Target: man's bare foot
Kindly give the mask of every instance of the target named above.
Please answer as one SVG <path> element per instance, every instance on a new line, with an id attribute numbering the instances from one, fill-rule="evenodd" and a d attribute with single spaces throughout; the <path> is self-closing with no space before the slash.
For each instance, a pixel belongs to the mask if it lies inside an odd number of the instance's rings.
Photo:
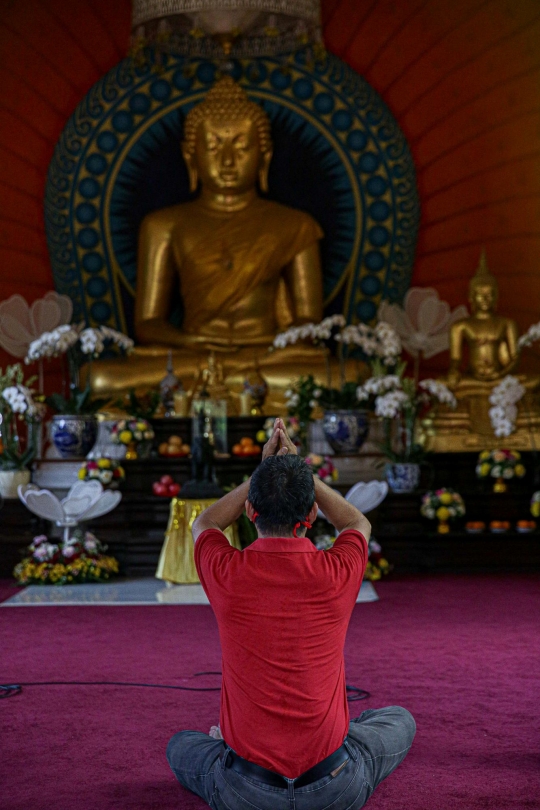
<path id="1" fill-rule="evenodd" d="M 223 739 L 219 725 L 215 725 L 210 728 L 209 735 L 213 738 L 218 740 Z"/>

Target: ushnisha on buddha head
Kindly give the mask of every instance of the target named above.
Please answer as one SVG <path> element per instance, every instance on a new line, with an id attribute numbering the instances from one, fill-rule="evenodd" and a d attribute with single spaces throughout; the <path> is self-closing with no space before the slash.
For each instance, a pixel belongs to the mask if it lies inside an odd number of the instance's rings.
<path id="1" fill-rule="evenodd" d="M 496 309 L 498 298 L 498 285 L 495 276 L 490 273 L 487 266 L 485 251 L 483 251 L 481 255 L 479 266 L 469 285 L 469 300 L 473 313 L 487 314 L 491 313 Z"/>
<path id="2" fill-rule="evenodd" d="M 186 118 L 182 153 L 188 169 L 191 192 L 196 191 L 199 180 L 203 187 L 214 193 L 235 195 L 244 193 L 256 187 L 257 178 L 262 192 L 268 191 L 268 170 L 272 154 L 272 147 L 269 118 L 262 108 L 254 102 L 250 101 L 244 90 L 230 77 L 226 76 L 218 81 L 199 104 L 192 108 Z"/>

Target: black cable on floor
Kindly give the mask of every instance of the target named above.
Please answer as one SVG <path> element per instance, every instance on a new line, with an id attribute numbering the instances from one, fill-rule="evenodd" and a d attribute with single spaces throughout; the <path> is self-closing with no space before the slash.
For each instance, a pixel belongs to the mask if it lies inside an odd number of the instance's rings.
<path id="1" fill-rule="evenodd" d="M 201 692 L 220 691 L 222 687 L 189 687 L 174 685 L 127 682 L 97 681 L 48 681 L 44 682 L 22 682 L 18 684 L 0 684 L 0 699 L 11 697 L 21 693 L 22 687 L 31 686 L 111 686 L 128 687 L 159 688 L 176 690 Z M 370 693 L 357 687 L 346 685 L 347 699 L 350 702 L 366 699 L 370 697 Z M 193 677 L 197 677 L 207 675 L 222 675 L 221 671 L 205 671 L 194 673 Z"/>

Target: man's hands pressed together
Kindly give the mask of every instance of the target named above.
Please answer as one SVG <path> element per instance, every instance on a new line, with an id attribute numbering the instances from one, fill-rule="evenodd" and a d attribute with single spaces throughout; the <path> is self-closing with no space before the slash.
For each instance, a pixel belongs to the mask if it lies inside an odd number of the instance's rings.
<path id="1" fill-rule="evenodd" d="M 333 524 L 338 532 L 353 529 L 361 532 L 368 542 L 371 532 L 371 525 L 365 516 L 355 507 L 344 499 L 342 495 L 325 484 L 316 475 L 314 478 L 316 504 L 320 506 L 329 522 Z M 250 481 L 248 480 L 234 489 L 214 504 L 207 508 L 195 521 L 192 528 L 193 538 L 195 542 L 201 533 L 209 529 L 216 529 L 222 531 L 238 519 L 246 507 Z M 262 461 L 272 456 L 281 455 L 297 455 L 297 449 L 287 433 L 286 426 L 281 418 L 276 418 L 272 434 L 264 446 L 262 453 Z"/>
<path id="2" fill-rule="evenodd" d="M 262 453 L 262 460 L 275 455 L 296 455 L 298 450 L 289 437 L 284 423 L 281 418 L 277 418 L 274 423 L 273 431 L 272 435 L 264 446 Z"/>

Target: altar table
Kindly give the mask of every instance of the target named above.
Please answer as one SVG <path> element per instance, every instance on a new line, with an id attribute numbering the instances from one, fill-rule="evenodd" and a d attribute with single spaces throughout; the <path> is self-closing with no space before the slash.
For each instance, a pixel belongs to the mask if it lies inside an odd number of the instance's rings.
<path id="1" fill-rule="evenodd" d="M 177 584 L 184 584 L 199 583 L 194 560 L 194 545 L 191 529 L 195 519 L 208 507 L 218 499 L 211 499 L 197 500 L 178 497 L 171 500 L 169 520 L 155 576 L 160 579 Z M 224 533 L 233 547 L 241 549 L 237 527 L 235 523 L 226 529 Z"/>

